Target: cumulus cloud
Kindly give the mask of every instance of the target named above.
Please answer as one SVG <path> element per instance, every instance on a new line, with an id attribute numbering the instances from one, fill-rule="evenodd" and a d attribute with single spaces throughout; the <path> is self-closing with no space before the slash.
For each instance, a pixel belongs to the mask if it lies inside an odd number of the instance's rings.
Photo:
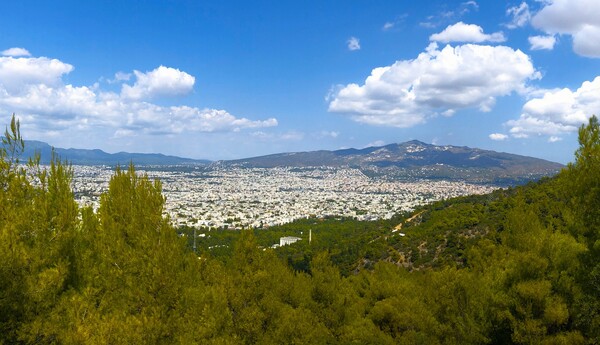
<path id="1" fill-rule="evenodd" d="M 69 73 L 73 70 L 73 66 L 54 59 L 50 59 L 43 57 L 38 58 L 14 57 L 9 56 L 7 57 L 0 57 L 0 87 L 11 93 L 23 91 L 28 87 L 32 85 L 48 85 L 52 86 L 60 84 L 62 76 Z"/>
<path id="2" fill-rule="evenodd" d="M 535 70 L 529 57 L 521 51 L 502 46 L 489 46 L 468 44 L 455 47 L 448 45 L 441 50 L 433 43 L 415 59 L 397 61 L 391 66 L 374 68 L 363 84 L 349 84 L 332 91 L 329 98 L 329 111 L 349 114 L 356 121 L 374 125 L 382 125 L 400 127 L 410 127 L 425 122 L 427 118 L 440 114 L 451 116 L 456 110 L 473 107 L 477 107 L 482 111 L 490 111 L 497 97 L 508 95 L 514 92 L 525 92 L 527 80 L 539 78 L 539 73 Z"/>
<path id="3" fill-rule="evenodd" d="M 585 81 L 578 90 L 573 91 L 567 88 L 547 91 L 540 97 L 534 98 L 528 101 L 522 108 L 522 113 L 518 119 L 506 122 L 510 129 L 511 135 L 518 138 L 524 138 L 534 135 L 545 135 L 550 137 L 549 141 L 556 142 L 563 134 L 576 131 L 580 125 L 586 123 L 589 117 L 594 114 L 600 114 L 600 76 L 591 81 Z"/>
<path id="4" fill-rule="evenodd" d="M 141 133 L 150 134 L 169 134 L 187 132 L 235 131 L 246 128 L 272 127 L 277 125 L 277 119 L 257 120 L 237 117 L 224 110 L 206 109 L 184 106 L 164 106 L 141 100 L 131 95 L 142 95 L 147 96 L 164 93 L 176 93 L 189 88 L 193 83 L 193 76 L 175 69 L 162 66 L 148 73 L 136 73 L 137 80 L 133 87 L 140 90 L 127 94 L 99 90 L 99 85 L 87 86 L 76 86 L 64 83 L 63 77 L 73 70 L 73 66 L 58 60 L 43 57 L 35 58 L 0 57 L 0 111 L 7 113 L 17 112 L 24 122 L 36 127 L 41 132 L 48 133 L 68 129 L 84 130 L 99 127 L 112 130 L 114 139 Z M 161 86 L 154 84 L 158 80 L 164 80 L 166 85 Z"/>
<path id="5" fill-rule="evenodd" d="M 498 32 L 490 34 L 484 34 L 483 30 L 480 26 L 472 24 L 466 24 L 462 22 L 457 23 L 449 26 L 441 32 L 430 36 L 430 40 L 444 43 L 457 42 L 471 42 L 475 43 L 488 42 L 504 42 L 506 39 L 502 32 Z"/>
<path id="6" fill-rule="evenodd" d="M 512 120 L 507 122 L 507 125 L 511 126 L 510 132 L 513 137 L 518 138 L 528 138 L 531 134 L 542 135 L 554 135 L 552 134 L 560 135 L 569 132 L 575 131 L 577 127 L 550 121 L 550 120 L 523 115 L 517 120 Z"/>
<path id="7" fill-rule="evenodd" d="M 573 40 L 573 48 L 576 53 L 583 56 L 600 58 L 600 21 L 600 1 L 594 0 L 548 0 L 544 2 L 545 6 L 537 13 L 533 16 L 532 21 L 533 26 L 544 31 L 549 34 L 567 34 L 572 36 Z"/>
<path id="8" fill-rule="evenodd" d="M 121 95 L 126 98 L 133 99 L 144 99 L 153 98 L 159 96 L 166 96 L 181 95 L 189 93 L 193 88 L 195 82 L 195 78 L 189 74 L 174 68 L 161 66 L 153 70 L 145 73 L 136 70 L 133 72 L 136 78 L 134 85 L 129 85 L 125 84 L 122 86 Z"/>
<path id="9" fill-rule="evenodd" d="M 193 107 L 183 106 L 169 107 L 168 109 L 172 119 L 172 127 L 174 132 L 189 131 L 209 132 L 225 130 L 232 130 L 237 131 L 244 128 L 251 128 L 272 127 L 278 125 L 277 120 L 273 118 L 262 121 L 255 121 L 244 118 L 237 118 L 224 110 L 210 109 L 201 109 Z"/>
<path id="10" fill-rule="evenodd" d="M 31 56 L 30 52 L 27 50 L 23 48 L 18 47 L 15 47 L 4 50 L 1 54 L 4 56 L 18 57 L 21 56 Z"/>
<path id="11" fill-rule="evenodd" d="M 547 36 L 531 36 L 528 38 L 530 45 L 530 49 L 533 50 L 551 50 L 553 49 L 556 42 L 556 40 L 555 36 L 551 35 Z"/>
<path id="12" fill-rule="evenodd" d="M 360 50 L 361 48 L 359 39 L 355 37 L 352 37 L 348 39 L 347 44 L 349 50 L 352 51 Z"/>
<path id="13" fill-rule="evenodd" d="M 511 17 L 511 22 L 505 25 L 509 28 L 512 29 L 525 26 L 531 19 L 531 13 L 528 5 L 526 2 L 522 2 L 519 6 L 510 7 L 507 11 L 507 15 Z"/>
<path id="14" fill-rule="evenodd" d="M 490 134 L 489 137 L 491 140 L 498 141 L 502 141 L 507 139 L 508 137 L 508 135 L 499 133 L 492 133 L 494 134 Z"/>
<path id="15" fill-rule="evenodd" d="M 391 22 L 387 22 L 383 25 L 382 30 L 386 31 L 392 29 L 395 25 L 395 23 Z"/>

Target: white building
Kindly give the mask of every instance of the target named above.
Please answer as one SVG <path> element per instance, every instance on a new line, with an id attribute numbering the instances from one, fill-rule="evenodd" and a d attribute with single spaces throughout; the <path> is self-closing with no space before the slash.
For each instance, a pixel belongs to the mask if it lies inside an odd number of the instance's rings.
<path id="1" fill-rule="evenodd" d="M 288 236 L 286 237 L 281 237 L 280 240 L 280 244 L 278 245 L 282 246 L 292 244 L 302 239 L 298 237 Z"/>

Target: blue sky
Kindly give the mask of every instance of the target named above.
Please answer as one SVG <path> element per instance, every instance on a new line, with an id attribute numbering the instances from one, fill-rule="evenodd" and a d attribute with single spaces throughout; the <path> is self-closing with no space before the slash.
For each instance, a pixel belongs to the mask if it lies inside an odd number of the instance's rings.
<path id="1" fill-rule="evenodd" d="M 99 148 L 109 152 L 157 152 L 195 158 L 230 159 L 281 152 L 383 145 L 415 139 L 430 143 L 471 146 L 544 158 L 565 163 L 572 160 L 577 144 L 577 128 L 600 111 L 600 55 L 600 0 L 470 1 L 121 1 L 88 2 L 74 1 L 4 1 L 0 6 L 0 120 L 7 124 L 13 111 L 20 118 L 25 138 L 42 140 L 58 147 Z"/>

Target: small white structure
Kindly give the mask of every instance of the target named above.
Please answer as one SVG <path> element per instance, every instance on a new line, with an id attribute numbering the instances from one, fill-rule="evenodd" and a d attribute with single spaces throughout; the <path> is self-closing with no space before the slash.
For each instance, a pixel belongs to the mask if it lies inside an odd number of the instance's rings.
<path id="1" fill-rule="evenodd" d="M 282 246 L 292 244 L 302 239 L 298 237 L 288 236 L 286 237 L 281 237 L 280 240 L 279 246 Z"/>

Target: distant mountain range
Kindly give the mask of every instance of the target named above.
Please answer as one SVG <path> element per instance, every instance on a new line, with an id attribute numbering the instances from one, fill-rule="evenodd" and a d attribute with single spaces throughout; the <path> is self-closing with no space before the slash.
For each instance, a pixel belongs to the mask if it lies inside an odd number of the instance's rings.
<path id="1" fill-rule="evenodd" d="M 204 165 L 211 162 L 207 160 L 197 160 L 159 154 L 151 154 L 122 152 L 111 154 L 98 149 L 88 150 L 90 149 L 73 149 L 55 148 L 56 154 L 63 160 L 68 160 L 71 164 L 78 165 L 128 165 L 131 161 L 136 165 L 182 165 L 186 164 L 193 165 Z M 33 157 L 36 152 L 40 153 L 42 164 L 49 164 L 51 157 L 52 148 L 49 144 L 39 141 L 25 140 L 25 151 L 22 157 Z"/>
<path id="2" fill-rule="evenodd" d="M 210 168 L 268 168 L 285 167 L 303 169 L 309 169 L 315 167 L 350 167 L 359 169 L 368 176 L 404 180 L 427 179 L 432 180 L 452 180 L 501 185 L 514 185 L 556 174 L 564 165 L 536 158 L 473 148 L 447 145 L 443 146 L 429 144 L 414 140 L 408 142 L 377 147 L 370 147 L 362 149 L 347 149 L 331 151 L 325 150 L 306 152 L 282 153 L 243 159 L 211 162 L 207 160 L 198 160 L 160 154 L 147 154 L 122 152 L 111 154 L 101 150 L 73 149 L 56 148 L 55 151 L 60 158 L 76 165 L 126 165 L 132 162 L 136 165 L 204 165 Z M 50 160 L 52 148 L 46 143 L 38 141 L 26 141 L 24 157 L 33 156 L 35 152 L 41 153 L 41 164 L 47 164 Z"/>
<path id="3" fill-rule="evenodd" d="M 461 180 L 478 183 L 491 183 L 503 185 L 512 185 L 553 175 L 563 168 L 562 164 L 535 158 L 474 148 L 445 145 L 439 146 L 414 140 L 408 142 L 377 147 L 370 147 L 362 149 L 347 149 L 332 151 L 318 151 L 275 154 L 245 159 L 214 162 L 212 166 L 269 168 L 280 167 L 306 167 L 325 166 L 338 167 L 345 166 L 359 168 L 367 175 L 388 177 L 396 179 L 434 179 Z"/>

